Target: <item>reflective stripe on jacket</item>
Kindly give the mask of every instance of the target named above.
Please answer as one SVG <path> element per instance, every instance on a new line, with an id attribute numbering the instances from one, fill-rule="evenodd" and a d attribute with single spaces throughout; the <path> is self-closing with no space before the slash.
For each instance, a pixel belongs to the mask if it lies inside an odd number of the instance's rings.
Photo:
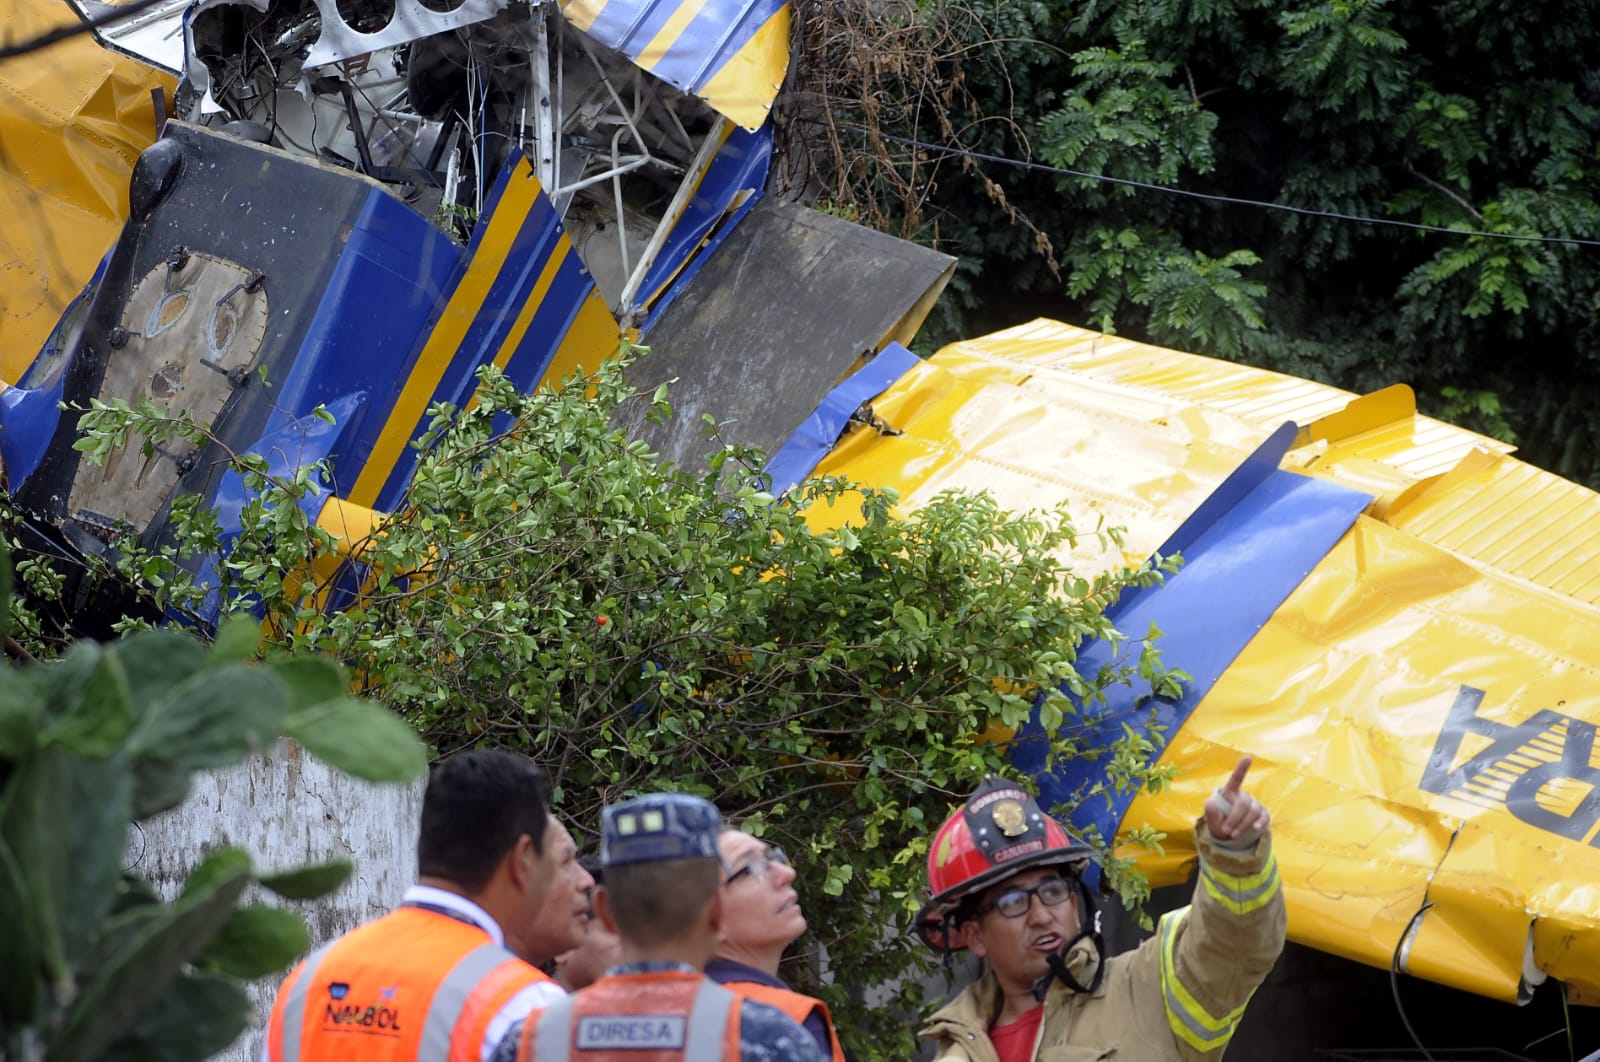
<path id="1" fill-rule="evenodd" d="M 623 1058 L 630 1062 L 702 1062 L 740 1059 L 740 998 L 696 972 L 675 971 L 609 975 L 578 993 L 531 1016 L 524 1022 L 516 1056 L 518 1062 L 600 1062 Z"/>
<path id="2" fill-rule="evenodd" d="M 481 1062 L 485 1036 L 492 1020 L 521 990 L 550 978 L 493 942 L 483 928 L 444 914 L 407 906 L 359 928 L 308 956 L 285 980 L 275 1002 L 268 1029 L 267 1058 L 272 1062 L 326 1062 L 333 1059 Z"/>
<path id="3" fill-rule="evenodd" d="M 802 1026 L 813 1013 L 819 1013 L 828 1032 L 832 1062 L 845 1062 L 845 1057 L 828 1008 L 821 1000 L 793 991 L 755 982 L 743 981 L 724 981 L 724 986 L 743 998 L 767 1004 L 777 1009 Z"/>

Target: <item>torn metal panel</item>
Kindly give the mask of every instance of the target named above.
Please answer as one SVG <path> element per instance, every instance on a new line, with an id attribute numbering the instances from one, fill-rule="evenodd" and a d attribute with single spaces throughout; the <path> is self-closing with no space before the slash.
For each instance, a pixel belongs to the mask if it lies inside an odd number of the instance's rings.
<path id="1" fill-rule="evenodd" d="M 18 384 L 116 239 L 128 211 L 128 182 L 135 160 L 157 135 L 152 90 L 170 93 L 175 82 L 130 59 L 106 51 L 85 35 L 59 43 L 39 58 L 25 57 L 0 64 L 0 196 L 7 206 L 0 221 L 0 380 Z M 0 6 L 0 39 L 21 40 L 58 27 L 75 17 L 59 0 L 9 0 Z"/>
<path id="2" fill-rule="evenodd" d="M 602 44 L 623 53 L 646 70 L 679 89 L 703 98 L 714 108 L 751 131 L 764 124 L 787 71 L 790 10 L 787 0 L 562 0 L 562 11 L 572 24 Z"/>
<path id="3" fill-rule="evenodd" d="M 739 236 L 710 252 L 683 290 L 642 336 L 653 352 L 635 367 L 632 381 L 644 388 L 675 378 L 694 383 L 671 391 L 676 414 L 667 425 L 630 421 L 624 427 L 668 458 L 690 468 L 703 467 L 709 444 L 700 434 L 700 417 L 707 413 L 726 423 L 725 438 L 773 452 L 864 354 L 880 350 L 908 308 L 948 280 L 954 259 L 794 204 L 764 198 L 739 225 Z M 872 298 L 860 298 L 864 283 L 870 285 Z"/>
<path id="4" fill-rule="evenodd" d="M 60 536 L 63 551 L 102 552 L 130 532 L 149 544 L 165 540 L 168 506 L 178 493 L 197 494 L 218 513 L 225 534 L 245 501 L 241 480 L 225 469 L 227 453 L 258 453 L 287 470 L 323 461 L 319 497 L 386 509 L 399 505 L 418 454 L 409 446 L 432 403 L 469 401 L 478 367 L 494 363 L 519 387 L 530 390 L 556 368 L 592 367 L 617 349 L 618 331 L 527 162 L 515 156 L 490 191 L 483 219 L 466 248 L 452 240 L 378 182 L 262 145 L 174 121 L 134 171 L 135 214 L 97 281 L 77 338 L 65 345 L 47 380 L 0 394 L 0 435 L 8 444 L 5 455 L 19 507 L 35 526 Z M 83 463 L 74 448 L 75 418 L 58 414 L 55 403 L 140 396 L 193 417 L 219 440 L 211 447 L 119 451 L 102 468 Z M 323 427 L 318 406 L 334 411 L 336 425 Z"/>
<path id="5" fill-rule="evenodd" d="M 186 69 L 194 94 L 180 102 L 191 121 L 248 123 L 256 139 L 372 176 L 464 239 L 482 211 L 491 186 L 513 151 L 527 156 L 616 317 L 637 321 L 665 278 L 675 275 L 701 247 L 708 223 L 721 217 L 731 198 L 758 195 L 765 182 L 771 129 L 729 137 L 728 123 L 700 101 L 667 84 L 568 24 L 552 6 L 505 0 L 469 0 L 447 12 L 424 11 L 419 0 L 403 0 L 391 14 L 383 1 L 336 5 L 333 1 L 203 0 L 188 13 Z"/>
<path id="6" fill-rule="evenodd" d="M 1041 508 L 1067 501 L 1080 524 L 1099 517 L 1128 529 L 1126 552 L 1080 549 L 1070 558 L 1081 575 L 1178 547 L 1191 561 L 1165 588 L 1131 595 L 1117 607 L 1124 632 L 1137 638 L 1151 621 L 1168 633 L 1163 660 L 1196 676 L 1180 704 L 1125 700 L 1097 725 L 1142 722 L 1152 712 L 1169 726 L 1161 759 L 1179 769 L 1170 789 L 1113 806 L 1094 801 L 1077 808 L 1080 823 L 1112 830 L 1147 825 L 1167 834 L 1162 853 L 1127 850 L 1159 886 L 1184 880 L 1196 856 L 1186 838 L 1206 798 L 1244 752 L 1256 757 L 1249 784 L 1271 809 L 1292 940 L 1385 969 L 1398 953 L 1410 974 L 1510 1002 L 1543 977 L 1559 978 L 1573 1000 L 1600 1000 L 1600 695 L 1600 611 L 1592 592 L 1600 496 L 1516 461 L 1473 433 L 1416 415 L 1408 394 L 1395 388 L 1366 398 L 1271 373 L 1039 321 L 953 346 L 903 374 L 872 399 L 873 410 L 896 434 L 854 426 L 815 471 L 900 490 L 904 510 L 951 486 L 992 490 L 1008 508 Z M 1292 483 L 1331 504 L 1284 508 L 1251 500 L 1274 482 Z M 1247 458 L 1286 411 L 1302 423 L 1275 442 L 1265 479 Z M 1042 780 L 1070 802 L 1076 789 L 1065 775 Z M 844 517 L 838 506 L 808 514 L 818 524 Z"/>
<path id="7" fill-rule="evenodd" d="M 1365 516 L 1267 622 L 1173 738 L 1163 758 L 1182 769 L 1170 800 L 1135 799 L 1122 822 L 1179 832 L 1209 791 L 1211 773 L 1244 751 L 1256 756 L 1251 787 L 1271 808 L 1295 940 L 1386 967 L 1426 893 L 1433 906 L 1413 930 L 1406 967 L 1416 975 L 1512 1002 L 1527 979 L 1522 963 L 1530 925 L 1534 925 L 1534 969 L 1594 993 L 1600 984 L 1600 914 L 1594 883 L 1600 880 L 1600 804 L 1593 743 L 1600 716 L 1593 678 L 1600 670 L 1600 617 L 1591 606 L 1534 589 L 1517 579 L 1477 567 Z M 1151 861 L 1158 880 L 1169 880 L 1186 854 L 1180 843 L 1167 860 Z"/>
<path id="8" fill-rule="evenodd" d="M 314 68 L 395 47 L 485 21 L 506 8 L 508 0 L 463 0 L 449 11 L 432 10 L 415 0 L 385 0 L 388 11 L 378 8 L 372 21 L 381 23 L 381 28 L 369 31 L 352 24 L 343 17 L 335 0 L 314 0 L 320 20 L 320 33 L 304 60 L 304 68 Z"/>
<path id="9" fill-rule="evenodd" d="M 95 37 L 106 47 L 176 76 L 183 71 L 185 54 L 184 15 L 196 0 L 166 0 L 127 18 L 108 23 L 95 31 Z M 117 8 L 125 6 L 128 0 L 106 3 L 99 0 L 66 0 L 85 20 L 114 14 Z"/>

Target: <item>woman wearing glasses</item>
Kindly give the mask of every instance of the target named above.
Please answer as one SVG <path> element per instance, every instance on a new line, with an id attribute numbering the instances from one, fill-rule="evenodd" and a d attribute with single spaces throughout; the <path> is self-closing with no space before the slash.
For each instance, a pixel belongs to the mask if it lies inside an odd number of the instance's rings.
<path id="1" fill-rule="evenodd" d="M 741 830 L 727 828 L 718 837 L 723 865 L 727 867 L 722 904 L 722 942 L 705 972 L 708 977 L 744 997 L 774 1006 L 802 1025 L 815 1038 L 825 1055 L 839 1062 L 845 1059 L 826 1006 L 819 1000 L 790 990 L 778 976 L 779 963 L 787 946 L 805 932 L 807 925 L 793 885 L 796 875 L 783 851 Z"/>
<path id="2" fill-rule="evenodd" d="M 1192 905 L 1162 917 L 1157 934 L 1130 953 L 1106 959 L 1093 900 L 1081 877 L 1092 851 L 1040 810 L 1035 799 L 1013 783 L 991 778 L 936 833 L 928 855 L 931 899 L 918 916 L 918 931 L 926 943 L 947 955 L 965 949 L 988 961 L 988 972 L 933 1016 L 919 1034 L 938 1044 L 937 1062 L 1196 1062 L 1220 1059 L 1252 993 L 1267 975 L 1283 945 L 1287 920 L 1264 807 L 1239 788 L 1251 762 L 1247 756 L 1210 800 L 1195 832 L 1202 870 Z"/>

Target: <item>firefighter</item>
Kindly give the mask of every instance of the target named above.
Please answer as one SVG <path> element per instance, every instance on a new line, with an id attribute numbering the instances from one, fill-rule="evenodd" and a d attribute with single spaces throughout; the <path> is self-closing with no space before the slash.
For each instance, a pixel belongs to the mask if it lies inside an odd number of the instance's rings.
<path id="1" fill-rule="evenodd" d="M 928 859 L 931 899 L 919 914 L 917 928 L 924 941 L 946 954 L 966 949 L 989 962 L 985 975 L 931 1017 L 919 1034 L 937 1043 L 937 1062 L 1044 1062 L 1115 1057 L 1118 1062 L 1193 1062 L 1220 1058 L 1253 991 L 1267 975 L 1283 945 L 1287 918 L 1265 808 L 1240 788 L 1251 761 L 1245 756 L 1224 786 L 1209 799 L 1194 831 L 1201 871 L 1191 905 L 1163 916 L 1155 935 L 1128 954 L 1105 958 L 1094 901 L 1082 878 L 1091 850 L 1042 812 L 1034 799 L 1014 783 L 990 778 L 950 817 L 933 839 Z"/>
<path id="2" fill-rule="evenodd" d="M 726 826 L 719 835 L 719 852 L 727 873 L 724 882 L 722 937 L 714 958 L 706 969 L 707 976 L 745 998 L 769 1003 L 801 1024 L 833 1062 L 846 1061 L 827 1006 L 820 1000 L 791 990 L 777 974 L 785 948 L 806 931 L 807 923 L 793 885 L 796 875 L 782 849 L 741 830 Z"/>
<path id="3" fill-rule="evenodd" d="M 514 1026 L 496 1050 L 493 1062 L 624 1062 L 628 1060 L 712 1062 L 824 1062 L 814 1040 L 793 1021 L 771 1006 L 742 999 L 706 978 L 702 970 L 715 951 L 722 920 L 722 868 L 716 844 L 721 819 L 715 807 L 700 798 L 679 794 L 652 794 L 605 807 L 602 816 L 602 863 L 604 883 L 595 894 L 596 913 L 602 922 L 622 936 L 622 962 L 589 987 Z"/>
<path id="4" fill-rule="evenodd" d="M 308 956 L 283 982 L 272 1010 L 264 1054 L 268 1062 L 320 1062 L 334 1058 L 351 1060 L 483 1062 L 512 1021 L 566 994 L 554 982 L 512 951 L 527 937 L 556 882 L 572 840 L 548 807 L 550 782 L 542 770 L 525 757 L 502 752 L 472 751 L 450 756 L 433 769 L 424 794 L 418 844 L 419 883 L 407 891 L 400 908 L 349 933 Z"/>

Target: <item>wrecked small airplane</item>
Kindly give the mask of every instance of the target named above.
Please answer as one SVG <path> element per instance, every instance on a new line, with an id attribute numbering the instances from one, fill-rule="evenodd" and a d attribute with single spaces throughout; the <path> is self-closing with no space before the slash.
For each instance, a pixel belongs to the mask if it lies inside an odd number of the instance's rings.
<path id="1" fill-rule="evenodd" d="M 174 497 L 194 493 L 235 523 L 244 494 L 226 454 L 256 452 L 281 471 L 326 462 L 316 518 L 358 537 L 403 497 L 428 406 L 467 399 L 478 367 L 494 363 L 524 388 L 594 365 L 630 336 L 651 345 L 641 385 L 675 378 L 676 425 L 629 425 L 668 458 L 694 464 L 700 412 L 728 421 L 732 438 L 768 451 L 778 488 L 818 472 L 896 488 L 909 508 L 947 487 L 986 488 L 1012 509 L 1070 503 L 1077 517 L 1128 528 L 1125 548 L 1073 557 L 1085 572 L 1181 549 L 1188 563 L 1165 587 L 1120 601 L 1116 621 L 1134 636 L 1155 622 L 1169 663 L 1196 676 L 1179 702 L 1116 701 L 1079 723 L 1091 732 L 1157 716 L 1180 779 L 1170 793 L 1080 805 L 1077 822 L 1107 835 L 1148 822 L 1179 839 L 1212 784 L 1242 752 L 1257 757 L 1251 780 L 1274 809 L 1292 940 L 1508 1002 L 1553 977 L 1577 1003 L 1600 1000 L 1600 928 L 1592 884 L 1600 872 L 1600 776 L 1594 762 L 1600 635 L 1600 496 L 1510 458 L 1504 445 L 1421 416 L 1403 387 L 1368 396 L 1042 322 L 954 346 L 925 361 L 905 349 L 952 271 L 952 260 L 784 199 L 771 112 L 788 65 L 788 5 L 778 0 L 171 0 L 35 59 L 0 63 L 0 181 L 16 208 L 0 221 L 8 253 L 0 328 L 0 469 L 32 549 L 70 560 L 111 553 L 125 535 L 160 543 Z M 124 452 L 100 467 L 80 462 L 72 406 L 141 396 L 206 425 L 218 442 L 200 452 Z M 1104 769 L 1089 759 L 1053 773 L 1032 758 L 1025 727 L 1012 753 L 1051 799 L 1069 802 Z M 58 24 L 68 0 L 13 0 L 0 22 L 15 39 Z M 1181 880 L 1194 856 L 1179 840 L 1141 861 L 1157 882 Z M 111 6 L 71 0 L 85 17 Z"/>
<path id="2" fill-rule="evenodd" d="M 235 523 L 244 492 L 225 455 L 260 453 L 278 472 L 326 461 L 322 518 L 361 528 L 403 496 L 428 407 L 469 398 L 479 366 L 494 364 L 527 389 L 612 355 L 624 336 L 656 349 L 643 372 L 701 380 L 692 393 L 716 395 L 725 352 L 740 352 L 741 405 L 764 413 L 729 429 L 736 441 L 774 448 L 847 368 L 895 339 L 909 340 L 954 268 L 950 257 L 872 232 L 767 193 L 772 162 L 772 104 L 788 66 L 788 4 L 773 0 L 528 3 L 523 0 L 204 0 L 164 3 L 100 32 L 127 60 L 78 58 L 78 82 L 54 93 L 83 103 L 77 113 L 37 113 L 26 85 L 10 83 L 0 147 L 38 138 L 50 173 L 94 176 L 80 198 L 121 231 L 45 336 L 11 309 L 0 405 L 0 462 L 34 547 L 70 558 L 109 551 L 122 536 L 161 542 L 172 497 L 194 493 Z M 123 453 L 94 468 L 72 449 L 76 422 L 57 407 L 137 396 L 192 418 L 217 440 L 202 452 Z M 105 226 L 72 233 L 48 216 L 42 244 L 70 242 L 75 263 Z M 116 181 L 139 124 L 161 135 L 136 155 L 123 202 Z M 103 125 L 122 137 L 86 166 L 81 140 Z M 11 25 L 60 9 L 59 0 L 23 0 Z M 691 460 L 695 436 L 652 439 L 670 456 Z M 855 293 L 861 275 L 882 279 L 869 305 Z M 35 269 L 54 294 L 71 271 Z M 35 330 L 30 359 L 18 364 L 26 323 Z M 9 224 L 38 226 L 42 215 L 25 211 Z M 27 77 L 26 64 L 11 64 L 0 76 Z"/>

